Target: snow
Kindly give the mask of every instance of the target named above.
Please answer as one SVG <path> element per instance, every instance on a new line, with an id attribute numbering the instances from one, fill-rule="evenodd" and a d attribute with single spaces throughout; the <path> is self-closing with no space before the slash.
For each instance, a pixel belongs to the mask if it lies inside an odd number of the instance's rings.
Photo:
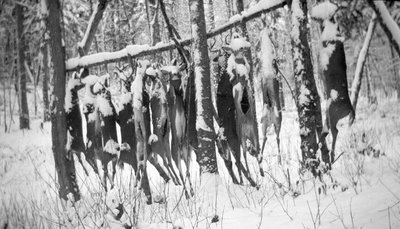
<path id="1" fill-rule="evenodd" d="M 344 39 L 344 38 L 340 36 L 337 23 L 333 23 L 327 20 L 326 20 L 322 23 L 324 24 L 324 28 L 321 35 L 321 40 L 324 41 L 331 41 L 338 40 L 343 41 Z"/>
<path id="2" fill-rule="evenodd" d="M 96 104 L 100 112 L 103 116 L 110 116 L 114 115 L 112 105 L 110 103 L 112 102 L 110 101 L 102 96 L 103 95 L 98 95 L 100 96 L 97 96 Z"/>
<path id="3" fill-rule="evenodd" d="M 230 44 L 229 47 L 234 51 L 238 51 L 243 48 L 250 48 L 251 46 L 250 42 L 246 41 L 245 38 L 241 37 L 237 38 L 234 38 L 232 39 Z"/>
<path id="4" fill-rule="evenodd" d="M 119 144 L 113 140 L 111 139 L 109 139 L 106 143 L 104 147 L 104 152 L 106 152 L 113 155 L 119 155 Z"/>
<path id="5" fill-rule="evenodd" d="M 130 55 L 132 56 L 141 53 L 150 49 L 150 47 L 147 43 L 146 45 L 129 45 L 127 46 L 123 49 L 119 51 L 113 52 L 102 52 L 94 54 L 81 57 L 77 57 L 69 59 L 66 63 L 66 68 L 67 70 L 74 69 L 80 66 L 90 66 L 100 61 L 101 62 L 105 62 L 112 61 L 117 59 L 121 59 Z"/>
<path id="6" fill-rule="evenodd" d="M 336 12 L 338 8 L 337 6 L 329 1 L 325 1 L 325 2 L 319 4 L 313 7 L 311 11 L 311 16 L 316 19 L 327 20 L 331 19 L 334 15 Z"/>
<path id="7" fill-rule="evenodd" d="M 152 143 L 156 143 L 158 140 L 158 139 L 157 135 L 153 134 L 151 134 L 148 140 L 148 144 L 151 145 Z"/>
<path id="8" fill-rule="evenodd" d="M 73 106 L 72 101 L 72 91 L 77 89 L 75 88 L 81 85 L 81 83 L 80 79 L 70 78 L 70 80 L 68 81 L 66 93 L 65 100 L 65 111 L 68 112 L 72 109 Z"/>
<path id="9" fill-rule="evenodd" d="M 310 98 L 309 98 L 311 94 L 311 93 L 304 84 L 301 84 L 300 89 L 299 100 L 299 104 L 301 105 L 305 105 L 305 106 L 310 103 Z"/>
<path id="10" fill-rule="evenodd" d="M 335 44 L 330 44 L 330 43 L 325 47 L 321 47 L 320 52 L 320 64 L 323 70 L 327 70 L 328 64 L 329 64 L 329 60 L 332 54 L 335 49 Z"/>
<path id="11" fill-rule="evenodd" d="M 150 64 L 151 63 L 147 60 L 140 62 L 140 66 L 137 70 L 136 76 L 134 81 L 132 83 L 131 88 L 131 92 L 133 97 L 132 102 L 133 100 L 133 107 L 138 110 L 141 110 L 142 108 L 142 102 L 143 82 L 143 78 L 146 70 L 149 66 Z"/>

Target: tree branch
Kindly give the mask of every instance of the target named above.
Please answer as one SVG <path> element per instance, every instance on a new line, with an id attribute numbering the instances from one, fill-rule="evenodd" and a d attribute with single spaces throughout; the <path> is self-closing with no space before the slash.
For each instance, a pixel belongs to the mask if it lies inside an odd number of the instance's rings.
<path id="1" fill-rule="evenodd" d="M 108 2 L 107 0 L 99 0 L 99 2 L 93 13 L 91 17 L 87 28 L 84 36 L 82 40 L 78 45 L 78 52 L 80 56 L 85 56 L 89 50 L 92 42 L 95 36 L 98 25 L 100 22 L 102 18 Z"/>
<path id="2" fill-rule="evenodd" d="M 82 67 L 90 67 L 115 62 L 122 60 L 127 60 L 128 57 L 136 58 L 170 50 L 176 48 L 176 43 L 163 44 L 161 43 L 154 46 L 144 45 L 129 45 L 125 48 L 119 51 L 113 52 L 104 52 L 82 57 L 77 57 L 69 59 L 66 63 L 66 71 L 73 71 Z M 240 23 L 249 21 L 258 17 L 265 13 L 273 11 L 286 5 L 286 0 L 281 0 L 270 3 L 268 0 L 263 0 L 248 10 L 243 12 L 239 15 L 234 16 L 225 24 L 207 33 L 207 38 L 211 38 L 220 34 L 240 24 Z M 190 45 L 193 39 L 191 38 L 177 40 L 183 46 Z"/>

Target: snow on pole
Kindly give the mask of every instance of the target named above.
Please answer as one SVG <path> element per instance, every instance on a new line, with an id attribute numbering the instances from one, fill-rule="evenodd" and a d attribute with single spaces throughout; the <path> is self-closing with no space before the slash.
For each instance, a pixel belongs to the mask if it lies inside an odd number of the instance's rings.
<path id="1" fill-rule="evenodd" d="M 135 58 L 175 49 L 176 47 L 175 43 L 172 42 L 167 44 L 163 43 L 159 43 L 154 46 L 144 45 L 129 45 L 125 48 L 121 50 L 113 52 L 103 52 L 82 57 L 76 57 L 66 60 L 66 71 L 72 71 L 82 67 L 90 67 L 122 60 L 129 58 L 127 57 Z M 233 16 L 227 23 L 213 30 L 206 34 L 207 38 L 210 38 L 220 34 L 240 24 L 240 23 L 249 21 L 260 16 L 265 13 L 273 11 L 286 5 L 286 0 L 263 0 L 237 15 Z M 190 45 L 194 40 L 191 38 L 178 40 L 182 46 Z"/>

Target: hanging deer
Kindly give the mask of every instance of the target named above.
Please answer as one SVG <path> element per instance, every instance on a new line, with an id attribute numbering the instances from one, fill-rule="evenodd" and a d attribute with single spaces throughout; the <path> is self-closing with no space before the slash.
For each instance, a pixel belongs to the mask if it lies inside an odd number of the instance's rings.
<path id="1" fill-rule="evenodd" d="M 87 151 L 88 161 L 98 174 L 97 166 L 94 159 L 100 160 L 103 172 L 102 180 L 102 184 L 107 192 L 107 178 L 109 179 L 112 189 L 114 185 L 114 179 L 116 171 L 115 167 L 117 162 L 118 156 L 121 149 L 118 143 L 116 125 L 116 114 L 115 109 L 111 101 L 111 95 L 108 89 L 108 75 L 100 77 L 90 75 L 83 79 L 86 89 L 84 100 L 84 112 L 87 123 Z M 112 170 L 110 175 L 107 167 L 110 161 L 112 164 Z"/>
<path id="2" fill-rule="evenodd" d="M 259 44 L 258 61 L 259 59 L 256 71 L 260 79 L 262 92 L 263 105 L 261 121 L 262 125 L 263 141 L 261 149 L 261 156 L 262 156 L 267 139 L 267 129 L 272 125 L 274 125 L 278 150 L 278 161 L 281 165 L 280 142 L 280 134 L 282 119 L 282 114 L 280 101 L 279 88 L 279 82 L 275 71 L 273 62 L 276 59 L 275 50 L 271 40 L 269 36 L 269 31 L 266 26 L 261 32 Z"/>
<path id="3" fill-rule="evenodd" d="M 343 40 L 338 30 L 338 25 L 333 17 L 336 11 L 335 9 L 329 16 L 328 18 L 316 18 L 320 20 L 322 30 L 321 39 L 320 64 L 323 70 L 322 78 L 324 83 L 325 92 L 328 97 L 326 104 L 326 113 L 323 125 L 323 129 L 320 141 L 320 145 L 324 146 L 325 139 L 329 132 L 330 131 L 332 135 L 332 141 L 330 153 L 331 154 L 322 152 L 322 160 L 330 166 L 335 161 L 335 146 L 338 133 L 337 124 L 339 120 L 349 115 L 349 126 L 351 126 L 355 119 L 355 112 L 351 104 L 348 91 L 346 68 L 347 68 L 346 63 Z"/>
<path id="4" fill-rule="evenodd" d="M 254 116 L 255 109 L 252 105 L 253 95 L 253 91 L 249 81 L 250 73 L 250 66 L 244 54 L 245 50 L 250 48 L 250 43 L 236 33 L 232 35 L 232 38 L 229 46 L 223 46 L 223 48 L 231 53 L 231 54 L 227 62 L 227 71 L 230 77 L 229 81 L 231 82 L 233 86 L 232 91 L 236 114 L 236 128 L 238 136 L 239 136 L 247 171 L 249 171 L 247 159 L 247 152 L 256 157 L 259 165 L 261 175 L 263 175 L 263 171 L 261 167 L 262 159 L 262 152 L 259 151 L 259 143 L 257 137 L 257 124 L 255 119 L 254 121 L 255 114 Z"/>
<path id="5" fill-rule="evenodd" d="M 213 70 L 212 68 L 213 77 L 216 81 L 217 88 L 216 89 L 216 102 L 219 125 L 219 130 L 217 136 L 217 144 L 218 150 L 232 179 L 233 183 L 238 184 L 243 184 L 242 172 L 253 187 L 257 186 L 241 162 L 240 140 L 237 134 L 236 126 L 235 105 L 232 90 L 232 85 L 229 80 L 230 76 L 227 72 L 227 63 L 230 53 L 219 49 L 218 52 L 212 60 Z M 233 171 L 231 157 L 231 152 L 235 159 L 235 163 L 238 170 L 239 182 L 237 179 Z"/>
<path id="6" fill-rule="evenodd" d="M 74 72 L 72 77 L 68 82 L 65 99 L 65 106 L 66 118 L 68 134 L 68 139 L 67 148 L 69 155 L 76 154 L 81 165 L 86 175 L 89 175 L 82 161 L 82 157 L 81 153 L 85 153 L 86 152 L 84 140 L 83 135 L 82 120 L 81 113 L 79 105 L 79 100 L 78 91 L 85 86 L 80 80 L 88 75 L 88 69 L 83 69 L 78 73 Z"/>
<path id="7" fill-rule="evenodd" d="M 190 189 L 190 193 L 193 197 L 194 192 L 192 187 L 189 168 L 190 168 L 190 152 L 188 126 L 187 128 L 188 122 L 187 117 L 193 117 L 188 115 L 185 103 L 185 93 L 189 93 L 186 95 L 192 96 L 192 92 L 186 92 L 186 88 L 187 78 L 185 79 L 182 72 L 186 69 L 186 65 L 177 66 L 175 61 L 173 65 L 165 66 L 161 68 L 163 74 L 166 75 L 167 81 L 167 96 L 169 115 L 171 127 L 171 151 L 172 157 L 178 169 L 180 178 L 184 184 L 187 177 Z M 184 175 L 181 162 L 183 160 L 186 167 L 186 176 Z M 189 198 L 189 193 L 184 186 L 186 198 Z M 192 150 L 198 147 L 196 146 L 192 146 Z"/>

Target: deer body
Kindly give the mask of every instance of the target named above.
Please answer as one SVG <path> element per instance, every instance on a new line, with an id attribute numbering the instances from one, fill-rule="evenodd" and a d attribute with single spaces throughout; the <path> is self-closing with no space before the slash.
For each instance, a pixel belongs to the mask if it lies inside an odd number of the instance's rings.
<path id="1" fill-rule="evenodd" d="M 261 154 L 263 153 L 264 149 L 267 139 L 267 130 L 273 123 L 275 132 L 278 149 L 278 162 L 281 163 L 280 150 L 280 139 L 279 137 L 281 128 L 282 118 L 282 114 L 280 101 L 279 88 L 279 82 L 274 71 L 273 61 L 276 58 L 273 45 L 271 39 L 270 41 L 269 32 L 266 27 L 261 33 L 260 46 L 259 58 L 259 62 L 257 68 L 257 72 L 260 78 L 261 84 L 263 104 L 263 111 L 261 120 L 262 124 L 263 141 L 261 149 Z"/>
<path id="2" fill-rule="evenodd" d="M 335 160 L 335 146 L 338 133 L 337 125 L 338 121 L 348 115 L 349 115 L 349 127 L 354 122 L 355 116 L 355 112 L 351 104 L 348 91 L 346 69 L 346 62 L 343 41 L 339 34 L 336 23 L 332 20 L 323 20 L 323 28 L 321 37 L 322 39 L 322 48 L 320 52 L 320 60 L 323 71 L 322 77 L 325 88 L 325 92 L 328 98 L 326 105 L 326 113 L 320 142 L 324 142 L 326 137 L 330 131 L 332 135 L 331 155 L 322 154 L 322 160 L 330 165 Z M 332 29 L 336 28 L 336 33 L 331 33 Z M 330 29 L 324 29 L 328 27 Z"/>

